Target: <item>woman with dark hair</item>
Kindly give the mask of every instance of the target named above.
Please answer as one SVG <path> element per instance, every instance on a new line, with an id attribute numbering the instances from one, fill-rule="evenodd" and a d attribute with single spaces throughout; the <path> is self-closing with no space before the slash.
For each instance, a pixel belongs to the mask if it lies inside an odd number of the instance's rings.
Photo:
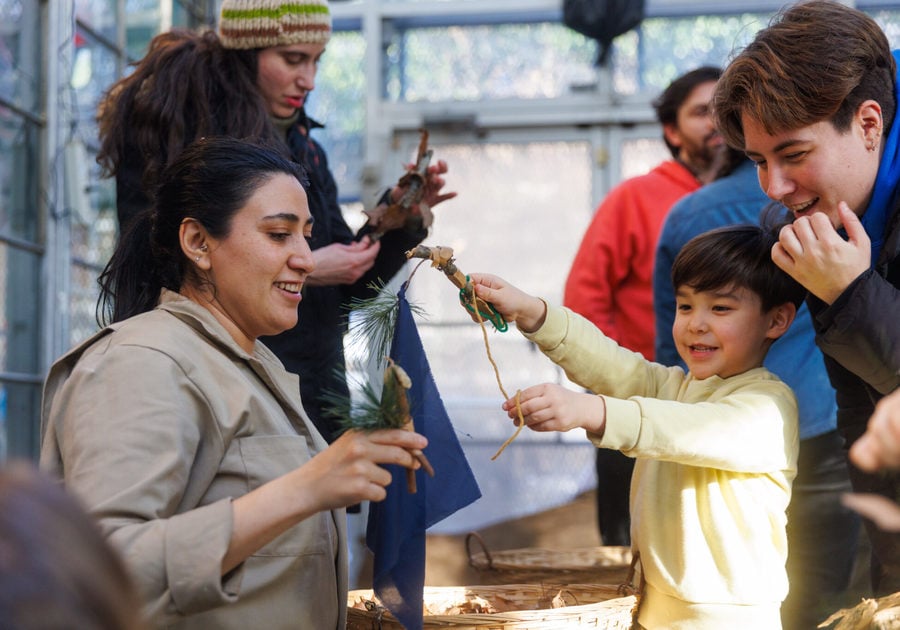
<path id="1" fill-rule="evenodd" d="M 133 72 L 112 86 L 101 101 L 98 118 L 101 146 L 97 160 L 107 173 L 116 176 L 118 217 L 121 232 L 139 212 L 152 206 L 151 196 L 163 168 L 175 159 L 185 147 L 197 138 L 224 135 L 261 140 L 278 147 L 278 137 L 266 111 L 265 105 L 255 85 L 256 75 L 256 51 L 225 51 L 214 31 L 201 34 L 177 29 L 159 35 L 151 41 L 147 54 L 134 68 Z"/>
<path id="2" fill-rule="evenodd" d="M 331 17 L 326 0 L 310 0 L 300 3 L 283 0 L 223 0 L 218 31 L 199 34 L 182 31 L 160 34 L 151 43 L 149 51 L 130 74 L 112 87 L 101 104 L 99 118 L 101 149 L 97 159 L 108 174 L 116 176 L 120 229 L 124 230 L 133 217 L 148 205 L 160 171 L 197 137 L 218 135 L 257 140 L 275 147 L 305 168 L 310 179 L 307 194 L 315 226 L 310 243 L 317 268 L 309 277 L 299 315 L 302 325 L 263 340 L 291 372 L 299 373 L 302 403 L 311 419 L 329 443 L 336 437 L 336 429 L 323 408 L 322 394 L 327 391 L 348 395 L 343 344 L 349 303 L 373 296 L 372 282 L 388 282 L 407 261 L 405 253 L 427 237 L 427 210 L 417 205 L 407 225 L 387 232 L 379 240 L 369 237 L 375 228 L 367 225 L 354 235 L 344 219 L 338 201 L 338 190 L 323 149 L 310 134 L 323 125 L 308 117 L 304 108 L 308 94 L 314 89 L 317 69 L 331 35 Z M 422 205 L 431 208 L 456 194 L 441 192 L 448 166 L 441 160 L 429 168 Z M 403 189 L 396 187 L 380 196 L 382 202 L 401 199 Z"/>
<path id="3" fill-rule="evenodd" d="M 347 560 L 344 507 L 360 502 L 383 500 L 391 476 L 379 463 L 419 467 L 408 449 L 424 448 L 426 438 L 408 431 L 346 432 L 329 447 L 307 419 L 297 396 L 297 380 L 258 339 L 295 326 L 302 289 L 315 265 L 307 240 L 313 223 L 297 165 L 266 148 L 235 139 L 211 138 L 193 144 L 162 173 L 154 207 L 138 215 L 101 275 L 100 315 L 107 327 L 55 363 L 45 383 L 41 464 L 80 497 L 130 567 L 153 622 L 173 628 L 343 628 L 346 620 Z"/>

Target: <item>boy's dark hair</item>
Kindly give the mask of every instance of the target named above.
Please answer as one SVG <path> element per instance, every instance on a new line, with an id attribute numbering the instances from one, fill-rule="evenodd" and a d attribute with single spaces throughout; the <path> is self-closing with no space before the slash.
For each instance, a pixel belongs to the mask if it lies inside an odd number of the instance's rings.
<path id="1" fill-rule="evenodd" d="M 719 79 L 722 73 L 722 69 L 714 66 L 702 66 L 684 74 L 672 81 L 662 93 L 654 100 L 653 105 L 658 120 L 661 125 L 677 125 L 678 111 L 696 87 L 704 83 L 715 82 Z M 663 133 L 663 138 L 673 157 L 678 158 L 679 148 L 669 143 Z"/>
<path id="2" fill-rule="evenodd" d="M 777 239 L 777 229 L 766 224 L 772 224 L 777 211 L 769 206 L 763 213 L 763 225 L 735 225 L 714 229 L 694 237 L 684 246 L 676 257 L 672 269 L 672 282 L 675 289 L 686 285 L 696 291 L 712 291 L 729 288 L 746 288 L 760 297 L 763 312 L 789 302 L 799 308 L 806 296 L 806 289 L 780 268 L 772 261 L 771 250 Z"/>

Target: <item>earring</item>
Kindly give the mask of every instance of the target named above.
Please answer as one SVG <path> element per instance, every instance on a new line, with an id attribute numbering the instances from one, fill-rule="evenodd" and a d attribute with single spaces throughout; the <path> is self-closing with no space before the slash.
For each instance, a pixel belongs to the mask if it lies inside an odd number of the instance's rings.
<path id="1" fill-rule="evenodd" d="M 199 262 L 200 258 L 200 256 L 196 256 L 195 259 L 196 262 Z"/>

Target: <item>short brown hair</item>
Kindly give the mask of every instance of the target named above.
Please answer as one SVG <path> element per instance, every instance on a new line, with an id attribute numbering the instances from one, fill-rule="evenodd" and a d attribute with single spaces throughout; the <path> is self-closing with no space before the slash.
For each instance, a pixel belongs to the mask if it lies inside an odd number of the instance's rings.
<path id="1" fill-rule="evenodd" d="M 823 121 L 830 121 L 838 131 L 846 131 L 859 106 L 864 100 L 873 99 L 881 105 L 885 135 L 895 116 L 896 100 L 894 93 L 896 65 L 886 36 L 874 20 L 862 12 L 830 0 L 812 0 L 792 6 L 775 17 L 768 27 L 760 31 L 751 43 L 732 60 L 718 82 L 713 101 L 714 114 L 719 131 L 729 145 L 743 149 L 745 144 L 742 116 L 747 115 L 758 122 L 771 134 L 802 128 Z"/>

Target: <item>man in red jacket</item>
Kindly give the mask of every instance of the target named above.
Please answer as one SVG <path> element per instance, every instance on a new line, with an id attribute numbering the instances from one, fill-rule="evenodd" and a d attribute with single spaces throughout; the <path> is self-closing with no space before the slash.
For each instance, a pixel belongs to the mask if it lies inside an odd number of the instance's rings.
<path id="1" fill-rule="evenodd" d="M 652 276 L 656 243 L 666 215 L 676 201 L 714 179 L 724 153 L 724 145 L 710 114 L 710 103 L 721 69 L 704 65 L 674 80 L 653 104 L 672 158 L 660 164 L 646 174 L 623 181 L 611 191 L 598 207 L 573 262 L 565 287 L 564 304 L 593 322 L 610 338 L 650 360 L 654 358 L 654 318 L 652 302 Z M 629 492 L 633 460 L 616 451 L 598 448 L 597 459 L 598 487 L 598 520 L 603 543 L 609 545 L 630 545 Z"/>

